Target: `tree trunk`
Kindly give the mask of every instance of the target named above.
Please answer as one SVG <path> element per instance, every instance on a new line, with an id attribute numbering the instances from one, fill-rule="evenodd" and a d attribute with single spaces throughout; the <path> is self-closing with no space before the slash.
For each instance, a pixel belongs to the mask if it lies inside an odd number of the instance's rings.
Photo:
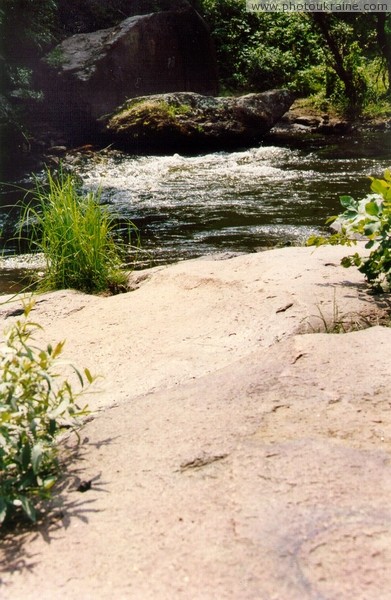
<path id="1" fill-rule="evenodd" d="M 339 47 L 337 42 L 332 33 L 330 20 L 328 15 L 324 13 L 311 13 L 312 19 L 319 29 L 326 42 L 327 45 L 333 58 L 333 68 L 344 85 L 346 95 L 353 109 L 356 109 L 360 104 L 359 91 L 356 86 L 354 80 L 354 76 L 352 70 L 345 67 L 344 56 Z"/>

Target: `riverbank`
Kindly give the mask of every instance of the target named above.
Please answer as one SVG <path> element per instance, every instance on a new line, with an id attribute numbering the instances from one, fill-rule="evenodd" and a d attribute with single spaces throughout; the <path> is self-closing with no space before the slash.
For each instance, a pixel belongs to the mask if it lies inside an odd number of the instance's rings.
<path id="1" fill-rule="evenodd" d="M 385 110 L 383 115 L 372 116 L 362 115 L 355 118 L 349 118 L 332 109 L 323 111 L 313 106 L 309 99 L 298 99 L 266 137 L 266 141 L 284 145 L 302 148 L 310 147 L 314 143 L 332 144 L 333 140 L 337 142 L 351 139 L 353 144 L 359 144 L 372 135 L 374 150 L 376 147 L 376 136 L 391 131 L 391 114 Z M 391 148 L 389 144 L 387 156 L 390 155 Z"/>
<path id="2" fill-rule="evenodd" d="M 38 296 L 32 316 L 44 327 L 41 341 L 67 340 L 65 351 L 72 363 L 104 376 L 87 399 L 94 416 L 80 431 L 82 443 L 69 465 L 69 476 L 47 519 L 33 531 L 6 538 L 1 544 L 1 596 L 4 600 L 69 598 L 202 599 L 211 598 L 301 600 L 316 598 L 386 600 L 391 585 L 390 572 L 391 513 L 388 508 L 391 478 L 388 466 L 391 447 L 389 409 L 391 329 L 381 325 L 389 314 L 388 297 L 370 296 L 360 272 L 339 266 L 347 248 L 323 247 L 316 250 L 309 248 L 287 248 L 233 257 L 226 254 L 132 274 L 133 292 L 106 298 L 65 291 Z M 17 303 L 1 305 L 0 318 L 3 327 L 12 322 Z"/>

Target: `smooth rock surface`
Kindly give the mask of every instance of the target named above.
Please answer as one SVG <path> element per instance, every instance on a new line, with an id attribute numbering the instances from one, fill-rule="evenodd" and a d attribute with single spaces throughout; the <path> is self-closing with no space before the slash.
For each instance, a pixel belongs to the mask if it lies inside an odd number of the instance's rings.
<path id="1" fill-rule="evenodd" d="M 32 314 L 45 328 L 40 342 L 67 338 L 66 353 L 72 363 L 104 376 L 87 398 L 94 416 L 82 429 L 79 449 L 70 437 L 66 444 L 74 451 L 67 478 L 48 518 L 33 531 L 3 538 L 0 545 L 0 597 L 5 600 L 93 599 L 182 600 L 388 600 L 390 596 L 391 476 L 390 368 L 391 328 L 380 326 L 389 310 L 389 298 L 369 295 L 360 272 L 338 265 L 347 248 L 285 248 L 222 260 L 196 260 L 133 274 L 133 292 L 110 298 L 92 297 L 68 291 L 39 296 Z M 12 323 L 12 313 L 20 304 L 2 304 L 0 314 L 3 325 Z M 359 327 L 376 326 L 339 335 L 323 331 Z M 87 493 L 78 491 L 81 482 L 91 483 Z"/>

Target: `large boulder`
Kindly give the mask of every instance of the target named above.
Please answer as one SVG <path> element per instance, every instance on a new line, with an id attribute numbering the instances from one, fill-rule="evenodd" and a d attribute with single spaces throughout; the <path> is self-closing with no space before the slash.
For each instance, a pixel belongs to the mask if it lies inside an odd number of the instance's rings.
<path id="1" fill-rule="evenodd" d="M 153 95 L 129 100 L 121 108 L 108 118 L 103 119 L 104 131 L 109 141 L 128 151 L 189 151 L 226 149 L 257 144 L 290 107 L 294 99 L 294 95 L 286 90 L 272 90 L 267 92 L 236 97 L 210 97 L 188 92 Z"/>
<path id="2" fill-rule="evenodd" d="M 54 117 L 75 132 L 93 127 L 97 119 L 106 114 L 111 113 L 127 99 L 143 95 L 175 91 L 193 91 L 208 95 L 216 93 L 218 84 L 216 64 L 211 40 L 207 26 L 197 12 L 189 6 L 183 8 L 129 17 L 116 26 L 90 33 L 73 35 L 54 48 L 45 59 L 46 67 L 42 83 L 49 107 Z"/>

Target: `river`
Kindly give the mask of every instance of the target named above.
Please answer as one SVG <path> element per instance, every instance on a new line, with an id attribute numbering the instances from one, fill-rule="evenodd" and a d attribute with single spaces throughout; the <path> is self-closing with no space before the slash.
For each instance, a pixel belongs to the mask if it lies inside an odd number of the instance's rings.
<path id="1" fill-rule="evenodd" d="M 102 201 L 110 204 L 119 215 L 133 220 L 140 229 L 142 247 L 154 264 L 189 258 L 221 251 L 250 252 L 285 244 L 302 244 L 311 234 L 325 232 L 324 220 L 340 211 L 339 196 L 347 193 L 361 197 L 369 191 L 369 175 L 380 176 L 386 167 L 391 166 L 391 133 L 381 133 L 357 137 L 300 140 L 302 144 L 276 145 L 274 138 L 259 147 L 231 153 L 222 152 L 190 157 L 176 154 L 169 156 L 129 156 L 118 153 L 106 153 L 79 166 L 86 189 L 102 189 Z"/>
<path id="2" fill-rule="evenodd" d="M 340 211 L 339 196 L 347 193 L 361 199 L 370 190 L 368 176 L 381 176 L 384 169 L 391 166 L 391 132 L 383 131 L 352 136 L 321 138 L 302 138 L 287 142 L 274 134 L 258 147 L 235 152 L 221 152 L 195 156 L 170 155 L 166 156 L 130 156 L 117 151 L 105 150 L 89 155 L 77 154 L 67 158 L 82 178 L 85 190 L 101 190 L 101 198 L 119 217 L 120 221 L 132 220 L 140 230 L 142 252 L 138 255 L 140 266 L 151 266 L 218 252 L 255 252 L 278 245 L 301 244 L 312 234 L 326 232 L 324 224 L 327 217 Z M 0 210 L 0 222 L 9 239 L 9 208 L 3 208 L 7 203 L 4 196 Z M 8 242 L 5 246 L 10 253 L 16 249 Z"/>

